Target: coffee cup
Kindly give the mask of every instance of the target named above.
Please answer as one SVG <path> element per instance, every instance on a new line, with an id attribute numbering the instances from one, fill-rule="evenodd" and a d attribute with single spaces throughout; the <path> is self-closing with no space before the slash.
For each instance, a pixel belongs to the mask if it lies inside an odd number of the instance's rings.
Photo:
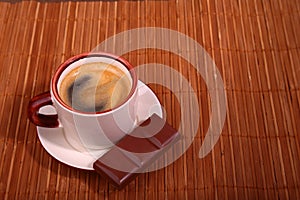
<path id="1" fill-rule="evenodd" d="M 136 125 L 137 108 L 136 104 L 137 98 L 137 84 L 138 80 L 132 65 L 123 58 L 111 54 L 103 53 L 84 53 L 70 58 L 59 66 L 51 80 L 50 91 L 37 95 L 30 100 L 28 107 L 28 118 L 37 126 L 51 128 L 59 127 L 63 128 L 66 140 L 76 149 L 102 149 L 108 148 L 114 145 L 122 138 L 133 130 Z M 40 113 L 41 107 L 52 105 L 55 109 L 57 114 L 44 114 Z"/>

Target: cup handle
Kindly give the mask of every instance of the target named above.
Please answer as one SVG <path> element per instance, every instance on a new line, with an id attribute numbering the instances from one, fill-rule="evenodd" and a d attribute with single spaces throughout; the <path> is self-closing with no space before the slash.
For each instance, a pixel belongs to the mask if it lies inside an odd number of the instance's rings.
<path id="1" fill-rule="evenodd" d="M 28 117 L 31 122 L 37 126 L 52 128 L 58 127 L 59 125 L 58 116 L 57 114 L 53 115 L 47 115 L 39 113 L 39 109 L 44 106 L 51 105 L 53 105 L 53 101 L 52 103 L 50 92 L 45 92 L 36 96 L 31 99 L 28 105 L 28 112 L 27 110 Z"/>

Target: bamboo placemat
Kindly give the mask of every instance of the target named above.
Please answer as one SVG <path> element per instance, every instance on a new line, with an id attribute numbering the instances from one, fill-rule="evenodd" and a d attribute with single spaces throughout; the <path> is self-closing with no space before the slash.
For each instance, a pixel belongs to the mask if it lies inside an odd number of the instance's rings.
<path id="1" fill-rule="evenodd" d="M 300 80 L 300 38 L 300 1 L 296 0 L 227 0 L 195 0 L 107 1 L 0 1 L 0 64 L 1 68 L 0 101 L 0 199 L 204 199 L 300 199 Z M 198 153 L 208 128 L 210 115 L 210 99 L 205 83 L 200 75 L 183 59 L 169 52 L 151 49 L 134 51 L 123 55 L 134 65 L 156 62 L 171 66 L 189 80 L 200 103 L 200 109 L 186 108 L 200 114 L 199 130 L 192 144 L 183 156 L 167 167 L 157 171 L 143 174 L 121 191 L 116 190 L 94 172 L 76 169 L 61 163 L 49 155 L 43 148 L 36 135 L 36 127 L 27 120 L 27 104 L 33 96 L 49 89 L 50 79 L 58 65 L 71 56 L 89 51 L 107 38 L 123 31 L 141 27 L 163 27 L 183 33 L 201 44 L 214 60 L 223 78 L 227 99 L 227 115 L 221 137 L 210 154 L 199 160 Z M 166 88 L 155 84 L 149 84 L 166 110 L 167 121 L 177 128 L 180 123 L 180 107 L 173 93 Z"/>

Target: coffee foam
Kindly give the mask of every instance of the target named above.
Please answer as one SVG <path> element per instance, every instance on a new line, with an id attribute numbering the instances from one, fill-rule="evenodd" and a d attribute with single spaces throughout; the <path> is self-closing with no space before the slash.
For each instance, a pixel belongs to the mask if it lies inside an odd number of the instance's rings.
<path id="1" fill-rule="evenodd" d="M 132 81 L 128 78 L 128 74 L 125 72 L 118 66 L 102 62 L 93 62 L 91 63 L 84 63 L 81 65 L 73 67 L 63 74 L 61 79 L 59 82 L 59 94 L 62 100 L 67 104 L 76 110 L 87 112 L 98 112 L 108 110 L 118 106 L 127 98 L 131 89 Z"/>

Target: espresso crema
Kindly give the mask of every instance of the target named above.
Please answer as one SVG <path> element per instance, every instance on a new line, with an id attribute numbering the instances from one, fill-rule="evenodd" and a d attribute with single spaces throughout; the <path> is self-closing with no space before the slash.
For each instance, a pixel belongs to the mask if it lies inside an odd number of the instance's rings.
<path id="1" fill-rule="evenodd" d="M 129 94 L 131 89 L 131 83 L 129 77 L 121 69 L 114 65 L 101 62 L 94 62 L 81 65 L 75 68 L 65 75 L 62 80 L 59 89 L 59 94 L 62 100 L 68 105 L 74 109 L 79 111 L 88 112 L 99 112 L 109 110 L 114 108 L 118 106 L 125 101 Z"/>

